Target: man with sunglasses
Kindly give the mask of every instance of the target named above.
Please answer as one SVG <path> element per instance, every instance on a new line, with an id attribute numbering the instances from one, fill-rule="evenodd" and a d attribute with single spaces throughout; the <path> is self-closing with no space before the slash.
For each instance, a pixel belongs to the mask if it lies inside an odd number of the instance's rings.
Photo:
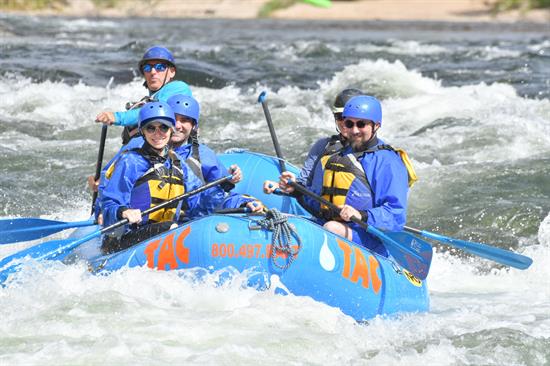
<path id="1" fill-rule="evenodd" d="M 189 87 L 185 82 L 173 80 L 176 74 L 176 67 L 174 58 L 172 54 L 167 48 L 159 46 L 153 46 L 147 50 L 138 64 L 138 69 L 145 79 L 144 85 L 148 91 L 148 95 L 143 98 L 137 103 L 128 103 L 127 107 L 128 111 L 118 112 L 103 111 L 96 116 L 96 121 L 104 124 L 113 125 L 111 124 L 127 127 L 129 132 L 133 131 L 138 123 L 139 107 L 145 103 L 151 101 L 161 101 L 165 102 L 173 95 L 179 94 L 192 95 L 191 91 Z"/>
<path id="2" fill-rule="evenodd" d="M 204 185 L 184 161 L 180 161 L 168 145 L 176 127 L 175 114 L 167 103 L 159 102 L 149 102 L 142 107 L 139 114 L 140 120 L 138 127 L 145 141 L 142 147 L 133 149 L 123 153 L 107 172 L 108 180 L 101 196 L 101 205 L 104 217 L 104 225 L 108 226 L 122 219 L 128 219 L 130 225 L 104 238 L 103 247 L 104 252 L 116 252 L 171 228 L 175 222 L 180 222 L 185 219 L 209 214 L 223 203 L 224 191 L 219 185 L 180 202 L 179 206 L 158 210 L 145 217 L 140 216 L 142 211 Z"/>
<path id="3" fill-rule="evenodd" d="M 198 141 L 199 118 L 200 114 L 200 106 L 197 100 L 191 96 L 183 95 L 174 95 L 167 102 L 175 113 L 176 119 L 175 131 L 172 136 L 171 141 L 172 147 L 178 156 L 180 160 L 184 161 L 203 182 L 207 183 L 218 179 L 228 175 L 228 171 L 219 159 L 213 150 Z M 228 194 L 224 201 L 223 208 L 234 208 L 245 206 L 254 212 L 263 210 L 263 204 L 253 197 L 230 192 L 242 178 L 242 173 L 239 167 L 235 164 L 229 168 L 233 176 L 232 180 L 221 185 L 221 186 Z"/>
<path id="4" fill-rule="evenodd" d="M 341 208 L 340 215 L 308 197 L 301 197 L 317 218 L 319 223 L 329 230 L 379 253 L 387 256 L 385 248 L 379 240 L 350 220 L 354 216 L 371 225 L 383 230 L 398 231 L 402 229 L 406 221 L 407 198 L 409 185 L 409 177 L 408 170 L 398 152 L 378 138 L 377 134 L 382 122 L 382 112 L 380 102 L 372 96 L 361 95 L 351 98 L 345 105 L 342 115 L 342 132 L 346 137 L 347 145 L 331 155 L 323 156 L 312 174 L 311 184 L 305 187 Z M 296 177 L 290 172 L 281 173 L 279 187 L 288 194 L 295 194 L 294 189 L 287 184 L 288 180 L 296 181 Z"/>

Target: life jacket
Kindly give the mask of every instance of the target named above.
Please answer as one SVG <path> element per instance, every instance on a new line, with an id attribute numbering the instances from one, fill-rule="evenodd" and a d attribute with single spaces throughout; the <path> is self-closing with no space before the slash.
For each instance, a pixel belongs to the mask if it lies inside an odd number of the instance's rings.
<path id="1" fill-rule="evenodd" d="M 166 158 L 151 153 L 142 147 L 130 150 L 140 155 L 149 162 L 150 167 L 136 182 L 132 190 L 130 201 L 130 207 L 144 210 L 153 207 L 185 193 L 184 177 L 181 165 L 171 161 L 170 167 L 165 166 Z M 155 211 L 148 216 L 147 220 L 152 222 L 177 221 L 179 217 L 174 217 L 177 211 L 178 203 L 175 203 L 173 207 L 162 209 Z M 185 205 L 184 209 L 188 208 Z"/>
<path id="2" fill-rule="evenodd" d="M 361 163 L 362 158 L 367 154 L 374 153 L 381 150 L 391 150 L 398 154 L 406 167 L 408 173 L 409 187 L 417 180 L 417 176 L 405 151 L 401 149 L 395 149 L 389 145 L 376 145 L 379 139 L 374 139 L 370 145 L 365 150 L 341 155 L 339 150 L 333 154 L 321 157 L 321 161 L 323 169 L 323 181 L 321 191 L 321 196 L 336 205 L 339 206 L 346 204 L 353 206 L 357 210 L 364 211 L 373 207 L 375 203 L 374 192 L 368 180 L 365 172 Z M 339 216 L 325 205 L 321 205 L 321 216 L 327 220 L 339 219 Z"/>
<path id="3" fill-rule="evenodd" d="M 325 147 L 323 152 L 318 156 L 312 167 L 311 173 L 308 177 L 306 182 L 306 186 L 311 186 L 313 179 L 313 173 L 316 169 L 318 164 L 324 156 L 332 155 L 340 151 L 345 147 L 344 141 L 342 135 L 332 135 L 329 139 Z"/>

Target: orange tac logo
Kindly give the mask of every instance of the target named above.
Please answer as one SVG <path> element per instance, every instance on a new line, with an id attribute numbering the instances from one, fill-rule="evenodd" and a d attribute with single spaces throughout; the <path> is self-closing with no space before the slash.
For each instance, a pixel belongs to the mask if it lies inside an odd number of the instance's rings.
<path id="1" fill-rule="evenodd" d="M 162 240 L 162 244 L 158 252 L 157 261 L 157 266 L 158 270 L 167 270 L 166 266 L 169 266 L 168 270 L 173 270 L 179 267 L 176 257 L 183 263 L 188 264 L 189 262 L 189 248 L 185 247 L 184 244 L 185 239 L 189 234 L 191 230 L 190 225 L 178 235 L 174 245 L 174 238 L 176 233 L 171 233 L 164 237 L 153 241 L 147 245 L 144 251 L 146 258 L 147 266 L 150 268 L 155 268 L 154 264 L 155 262 L 155 253 Z"/>
<path id="2" fill-rule="evenodd" d="M 336 239 L 337 242 L 344 255 L 344 264 L 342 274 L 344 278 L 354 283 L 357 283 L 359 279 L 362 279 L 361 285 L 365 288 L 369 288 L 369 279 L 372 284 L 372 288 L 375 294 L 378 294 L 382 284 L 382 282 L 377 272 L 379 264 L 375 257 L 370 254 L 368 258 L 368 264 L 361 250 L 355 246 L 351 246 L 342 240 Z M 353 254 L 354 262 L 352 271 L 352 252 Z"/>

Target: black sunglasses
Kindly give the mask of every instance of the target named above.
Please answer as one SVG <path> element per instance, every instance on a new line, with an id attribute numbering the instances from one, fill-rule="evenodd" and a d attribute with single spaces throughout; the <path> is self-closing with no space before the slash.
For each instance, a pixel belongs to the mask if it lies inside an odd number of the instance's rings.
<path id="1" fill-rule="evenodd" d="M 362 129 L 363 128 L 367 125 L 374 122 L 366 120 L 360 120 L 355 122 L 351 120 L 347 119 L 349 120 L 345 120 L 344 123 L 345 127 L 349 129 L 354 128 L 352 127 L 357 126 L 358 129 Z"/>
<path id="2" fill-rule="evenodd" d="M 143 65 L 142 70 L 143 72 L 147 73 L 151 72 L 153 68 L 158 72 L 162 72 L 166 70 L 168 66 L 164 63 L 156 63 L 158 64 L 150 65 L 152 64 L 147 64 Z"/>
<path id="3" fill-rule="evenodd" d="M 151 124 L 150 124 L 145 127 L 146 131 L 152 134 L 154 134 L 157 130 L 158 128 L 161 132 L 166 133 L 170 128 L 170 127 L 164 124 L 159 125 L 155 126 Z"/>

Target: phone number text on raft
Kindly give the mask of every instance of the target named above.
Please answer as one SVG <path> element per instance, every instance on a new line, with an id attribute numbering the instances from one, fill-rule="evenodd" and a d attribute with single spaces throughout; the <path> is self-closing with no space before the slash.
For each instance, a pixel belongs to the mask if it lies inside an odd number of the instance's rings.
<path id="1" fill-rule="evenodd" d="M 238 245 L 221 243 L 221 244 L 213 243 L 211 249 L 211 256 L 214 257 L 241 258 L 239 257 L 250 258 L 269 258 L 272 251 L 272 244 L 244 244 Z M 277 253 L 277 257 L 285 258 L 289 255 L 285 253 Z M 297 245 L 292 246 L 294 251 L 298 249 Z"/>

